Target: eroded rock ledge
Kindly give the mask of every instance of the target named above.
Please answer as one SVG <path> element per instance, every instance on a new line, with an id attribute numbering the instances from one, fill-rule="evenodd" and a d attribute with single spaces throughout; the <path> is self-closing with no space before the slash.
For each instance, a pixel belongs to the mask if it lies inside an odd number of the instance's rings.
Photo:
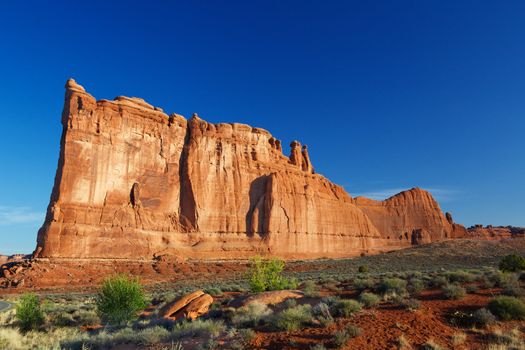
<path id="1" fill-rule="evenodd" d="M 71 78 L 67 83 L 62 121 L 63 129 L 58 167 L 46 219 L 38 234 L 36 257 L 150 259 L 164 255 L 206 259 L 237 259 L 259 254 L 269 254 L 289 258 L 345 257 L 400 248 L 416 244 L 465 236 L 466 230 L 443 214 L 437 203 L 428 192 L 415 188 L 383 201 L 351 197 L 343 189 L 315 172 L 306 147 L 295 141 L 291 142 L 289 157 L 282 154 L 282 143 L 265 130 L 238 123 L 210 124 L 195 114 L 188 120 L 177 114 L 168 114 L 139 98 L 119 96 L 113 100 L 97 100 Z"/>

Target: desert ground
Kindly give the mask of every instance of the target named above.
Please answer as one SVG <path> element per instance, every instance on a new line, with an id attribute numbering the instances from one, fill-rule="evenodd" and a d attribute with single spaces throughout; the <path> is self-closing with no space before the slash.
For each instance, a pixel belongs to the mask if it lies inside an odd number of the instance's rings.
<path id="1" fill-rule="evenodd" d="M 497 313 L 493 300 L 501 296 L 523 302 L 524 273 L 499 271 L 498 265 L 505 255 L 525 255 L 525 240 L 517 238 L 501 241 L 456 240 L 434 243 L 388 253 L 349 259 L 324 259 L 287 262 L 282 275 L 292 288 L 284 291 L 252 292 L 249 277 L 254 261 L 226 261 L 204 262 L 190 261 L 122 262 L 57 261 L 39 260 L 17 263 L 25 266 L 19 273 L 25 282 L 18 286 L 3 287 L 1 298 L 8 310 L 0 311 L 0 349 L 318 349 L 524 349 L 525 314 L 509 317 Z M 122 273 L 139 276 L 148 302 L 133 320 L 116 325 L 103 322 L 97 308 L 97 296 L 101 283 L 109 276 Z M 213 301 L 193 320 L 165 315 L 166 307 L 175 300 L 198 290 L 211 296 Z M 44 318 L 39 325 L 25 331 L 20 330 L 20 320 L 16 317 L 17 305 L 29 291 L 37 294 Z"/>

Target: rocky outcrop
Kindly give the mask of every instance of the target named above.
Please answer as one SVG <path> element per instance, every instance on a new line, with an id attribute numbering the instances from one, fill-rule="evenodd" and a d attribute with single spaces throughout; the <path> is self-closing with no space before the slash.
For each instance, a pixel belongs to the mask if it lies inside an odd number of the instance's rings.
<path id="1" fill-rule="evenodd" d="M 378 201 L 362 197 L 355 197 L 354 202 L 370 219 L 379 231 L 387 240 L 388 247 L 401 247 L 414 244 L 422 244 L 452 238 L 462 238 L 467 236 L 466 230 L 460 225 L 454 224 L 451 215 L 445 216 L 437 203 L 430 193 L 419 188 L 414 188 L 395 195 L 383 201 Z"/>
<path id="2" fill-rule="evenodd" d="M 208 312 L 209 308 L 213 302 L 213 297 L 205 293 L 201 290 L 198 290 L 169 303 L 159 311 L 159 316 L 170 319 L 177 320 L 184 318 L 186 319 L 193 320 L 203 315 Z"/>
<path id="3" fill-rule="evenodd" d="M 112 100 L 97 100 L 73 80 L 66 83 L 65 103 L 62 118 L 63 129 L 57 173 L 45 221 L 39 232 L 35 256 L 50 258 L 109 258 L 150 259 L 161 256 L 208 259 L 235 259 L 261 254 L 277 255 L 286 258 L 344 257 L 462 236 L 465 230 L 446 218 L 430 194 L 418 189 L 407 191 L 382 202 L 361 198 L 352 199 L 343 189 L 315 172 L 306 147 L 295 141 L 290 144 L 290 157 L 283 155 L 281 143 L 266 130 L 236 123 L 210 124 L 195 114 L 188 120 L 177 114 L 169 115 L 141 99 L 120 96 Z"/>
<path id="4" fill-rule="evenodd" d="M 525 238 L 525 227 L 503 226 L 496 226 L 490 225 L 484 226 L 479 224 L 470 227 L 467 229 L 469 237 L 472 238 L 488 240 L 498 240 L 510 238 Z"/>

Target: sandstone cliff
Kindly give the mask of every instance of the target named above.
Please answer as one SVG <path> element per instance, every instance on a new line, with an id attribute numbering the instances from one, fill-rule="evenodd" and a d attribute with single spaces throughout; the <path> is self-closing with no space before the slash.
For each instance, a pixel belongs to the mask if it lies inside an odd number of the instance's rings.
<path id="1" fill-rule="evenodd" d="M 315 172 L 306 147 L 294 140 L 290 145 L 290 156 L 283 155 L 281 142 L 265 130 L 238 123 L 211 124 L 194 115 L 188 120 L 177 114 L 170 115 L 138 98 L 118 97 L 113 100 L 97 100 L 73 80 L 66 83 L 65 103 L 62 118 L 63 130 L 58 167 L 46 219 L 38 234 L 36 256 L 41 257 L 150 259 L 157 256 L 168 255 L 197 258 L 239 258 L 251 256 L 257 253 L 277 255 L 286 258 L 343 257 L 463 236 L 466 231 L 443 214 L 438 205 L 428 192 L 418 189 L 407 191 L 382 202 L 361 198 L 352 199 L 343 189 Z"/>

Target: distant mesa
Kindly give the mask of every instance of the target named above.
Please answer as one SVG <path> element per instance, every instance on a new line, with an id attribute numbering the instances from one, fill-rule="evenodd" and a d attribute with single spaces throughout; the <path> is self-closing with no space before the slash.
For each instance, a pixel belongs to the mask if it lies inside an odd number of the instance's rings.
<path id="1" fill-rule="evenodd" d="M 342 188 L 315 172 L 306 146 L 297 141 L 291 142 L 288 156 L 283 154 L 282 143 L 265 130 L 238 123 L 208 123 L 195 113 L 189 120 L 175 113 L 171 115 L 139 98 L 119 96 L 112 100 L 97 100 L 71 78 L 67 81 L 62 121 L 63 129 L 58 167 L 45 221 L 38 234 L 35 257 L 58 258 L 119 258 L 147 260 L 166 255 L 202 259 L 238 259 L 260 254 L 274 255 L 289 259 L 331 257 L 348 257 L 397 249 L 430 242 L 465 237 L 470 235 L 463 226 L 454 223 L 450 214 L 445 215 L 429 192 L 416 188 L 402 192 L 384 201 L 352 197 Z"/>

